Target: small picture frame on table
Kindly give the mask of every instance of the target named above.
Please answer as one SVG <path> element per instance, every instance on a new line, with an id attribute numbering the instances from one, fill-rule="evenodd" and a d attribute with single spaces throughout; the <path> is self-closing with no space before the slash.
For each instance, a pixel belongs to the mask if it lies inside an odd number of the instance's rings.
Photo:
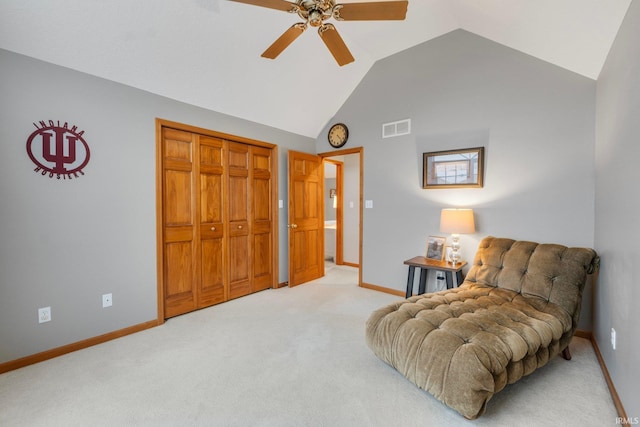
<path id="1" fill-rule="evenodd" d="M 439 261 L 443 261 L 445 256 L 446 248 L 445 250 L 446 241 L 446 237 L 433 236 L 429 236 L 427 242 L 426 254 L 425 257 L 432 260 Z"/>

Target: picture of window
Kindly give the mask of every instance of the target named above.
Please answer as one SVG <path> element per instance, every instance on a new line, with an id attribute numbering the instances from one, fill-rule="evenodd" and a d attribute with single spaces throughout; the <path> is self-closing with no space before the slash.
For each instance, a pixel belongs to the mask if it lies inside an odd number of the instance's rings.
<path id="1" fill-rule="evenodd" d="M 483 187 L 483 179 L 484 147 L 474 148 L 448 151 L 432 152 L 423 154 L 423 188 L 449 188 L 472 187 Z"/>

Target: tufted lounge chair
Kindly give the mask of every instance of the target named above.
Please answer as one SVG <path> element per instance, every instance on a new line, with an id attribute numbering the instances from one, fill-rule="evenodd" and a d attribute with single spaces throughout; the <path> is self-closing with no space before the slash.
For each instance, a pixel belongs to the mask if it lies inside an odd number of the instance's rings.
<path id="1" fill-rule="evenodd" d="M 469 273 L 460 287 L 439 292 L 415 296 L 372 312 L 366 324 L 366 337 L 368 345 L 378 357 L 396 369 L 412 382 L 467 418 L 474 419 L 485 413 L 487 403 L 494 394 L 544 365 L 561 351 L 566 359 L 570 359 L 568 345 L 577 327 L 581 305 L 581 298 L 587 275 L 597 270 L 599 260 L 594 250 L 490 237 L 486 237 L 480 244 Z"/>

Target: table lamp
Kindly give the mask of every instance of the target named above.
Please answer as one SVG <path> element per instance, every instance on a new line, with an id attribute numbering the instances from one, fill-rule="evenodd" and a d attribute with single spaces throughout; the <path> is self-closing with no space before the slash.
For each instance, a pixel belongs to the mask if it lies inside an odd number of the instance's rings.
<path id="1" fill-rule="evenodd" d="M 452 240 L 452 247 L 451 260 L 454 267 L 459 262 L 460 258 L 459 247 L 460 247 L 459 238 L 459 234 L 469 234 L 475 232 L 474 218 L 472 209 L 442 209 L 441 214 L 440 227 L 440 231 L 444 233 L 450 233 Z"/>

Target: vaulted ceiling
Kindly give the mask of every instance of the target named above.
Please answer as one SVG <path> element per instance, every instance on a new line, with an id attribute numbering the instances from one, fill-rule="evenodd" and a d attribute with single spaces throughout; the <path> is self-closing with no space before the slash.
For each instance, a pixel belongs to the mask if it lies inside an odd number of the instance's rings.
<path id="1" fill-rule="evenodd" d="M 316 33 L 308 30 L 275 60 L 261 58 L 260 54 L 293 23 L 301 21 L 298 16 L 271 9 L 221 0 L 1 0 L 0 5 L 0 48 L 19 53 L 198 106 L 314 138 L 332 117 L 376 61 L 459 28 L 463 29 L 592 79 L 597 79 L 631 0 L 410 0 L 406 21 L 379 21 L 333 22 L 355 58 L 354 63 L 339 67 Z"/>

